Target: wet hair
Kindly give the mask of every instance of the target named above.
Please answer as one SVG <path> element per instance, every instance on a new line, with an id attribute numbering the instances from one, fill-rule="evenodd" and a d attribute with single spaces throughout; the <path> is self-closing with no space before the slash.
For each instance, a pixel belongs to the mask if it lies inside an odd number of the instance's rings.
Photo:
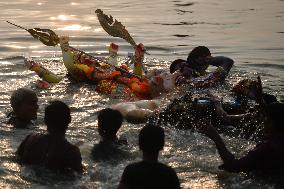
<path id="1" fill-rule="evenodd" d="M 163 149 L 164 145 L 165 137 L 164 133 L 164 129 L 158 126 L 156 126 L 153 124 L 148 123 L 145 127 L 142 128 L 139 134 L 139 147 L 142 151 L 150 153 L 154 153 L 158 152 Z"/>
<path id="2" fill-rule="evenodd" d="M 174 73 L 177 69 L 176 68 L 177 65 L 181 64 L 186 63 L 186 61 L 182 59 L 178 59 L 174 60 L 171 64 L 169 70 L 170 68 L 170 73 Z"/>
<path id="3" fill-rule="evenodd" d="M 12 93 L 10 100 L 11 107 L 12 107 L 14 111 L 16 110 L 18 106 L 19 106 L 23 103 L 24 103 L 26 99 L 31 98 L 31 96 L 37 96 L 35 92 L 33 90 L 26 88 L 20 88 L 16 90 Z"/>
<path id="4" fill-rule="evenodd" d="M 284 120 L 284 103 L 274 102 L 269 104 L 266 107 L 266 111 L 268 118 L 272 123 L 272 127 L 275 131 L 279 131 L 284 132 L 284 128 L 283 124 Z"/>
<path id="5" fill-rule="evenodd" d="M 261 86 L 258 81 L 250 79 L 244 79 L 240 81 L 232 88 L 232 92 L 238 96 L 240 97 L 241 96 L 247 96 L 248 92 L 253 88 L 260 89 Z"/>
<path id="6" fill-rule="evenodd" d="M 205 57 L 211 55 L 210 51 L 207 47 L 203 46 L 197 46 L 199 47 L 195 47 L 189 54 L 187 60 L 187 62 L 189 62 L 196 59 L 200 57 Z"/>
<path id="7" fill-rule="evenodd" d="M 57 101 L 55 101 L 50 102 L 50 104 L 45 108 L 45 112 L 44 121 L 47 126 L 47 130 L 52 134 L 61 133 L 65 133 L 69 123 L 71 122 L 71 118 L 70 109 L 64 102 L 55 100 Z"/>
<path id="8" fill-rule="evenodd" d="M 99 134 L 103 137 L 111 137 L 115 136 L 122 124 L 123 118 L 122 114 L 117 110 L 116 110 L 108 108 L 99 111 L 98 118 L 98 126 Z"/>

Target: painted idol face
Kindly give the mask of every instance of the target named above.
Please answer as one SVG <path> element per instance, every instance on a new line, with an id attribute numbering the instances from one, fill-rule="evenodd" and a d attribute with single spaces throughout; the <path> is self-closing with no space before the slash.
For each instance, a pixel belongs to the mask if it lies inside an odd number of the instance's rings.
<path id="1" fill-rule="evenodd" d="M 67 36 L 61 36 L 59 39 L 60 45 L 62 49 L 62 50 L 67 51 L 69 47 L 69 42 L 68 44 L 69 40 L 69 37 Z"/>

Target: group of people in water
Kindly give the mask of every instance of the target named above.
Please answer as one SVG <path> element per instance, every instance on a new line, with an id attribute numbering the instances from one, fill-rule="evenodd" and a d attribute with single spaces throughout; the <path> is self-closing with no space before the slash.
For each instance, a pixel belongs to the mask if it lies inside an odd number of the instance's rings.
<path id="1" fill-rule="evenodd" d="M 65 138 L 65 134 L 71 119 L 70 107 L 61 101 L 56 100 L 51 102 L 45 107 L 44 120 L 47 128 L 45 133 L 33 133 L 28 135 L 20 144 L 16 152 L 17 159 L 20 164 L 42 166 L 54 171 L 64 174 L 69 172 L 74 171 L 80 174 L 84 172 L 84 168 L 82 164 L 82 160 L 79 148 L 75 145 L 70 144 Z M 139 147 L 143 153 L 143 161 L 127 166 L 122 176 L 119 188 L 161 188 L 180 188 L 179 181 L 175 171 L 171 168 L 163 164 L 158 162 L 158 157 L 159 153 L 163 148 L 165 141 L 164 129 L 158 126 L 149 124 L 141 129 L 139 136 Z M 100 142 L 93 147 L 91 155 L 95 161 L 118 161 L 123 158 L 127 158 L 130 153 L 121 149 L 121 146 L 127 145 L 127 140 L 118 138 L 117 133 L 123 122 L 122 114 L 117 110 L 106 108 L 98 112 L 98 132 L 101 138 Z M 28 128 L 33 120 L 37 118 L 37 114 L 38 106 L 36 93 L 30 89 L 24 88 L 19 88 L 11 95 L 11 104 L 13 112 L 10 116 L 8 123 L 14 125 L 15 128 Z M 139 180 L 143 174 L 146 182 Z M 145 177 L 149 177 L 150 181 Z M 143 186 L 140 182 L 144 183 Z"/>
<path id="2" fill-rule="evenodd" d="M 263 93 L 259 77 L 258 81 L 248 80 L 241 81 L 232 90 L 237 96 L 236 102 L 242 104 L 247 99 L 254 99 L 258 105 L 253 112 L 241 111 L 240 107 L 236 112 L 222 104 L 220 100 L 215 97 L 208 97 L 211 106 L 219 125 L 233 125 L 238 126 L 241 122 L 254 121 L 264 122 L 263 137 L 258 145 L 245 156 L 238 159 L 229 151 L 216 129 L 219 129 L 211 118 L 206 117 L 202 109 L 207 109 L 209 105 L 196 107 L 197 101 L 192 99 L 189 93 L 171 102 L 166 108 L 147 117 L 147 122 L 139 134 L 139 147 L 143 154 L 143 161 L 128 165 L 123 172 L 118 188 L 180 188 L 179 180 L 175 171 L 170 167 L 159 162 L 158 157 L 165 144 L 165 134 L 161 124 L 165 121 L 172 123 L 181 122 L 180 128 L 193 129 L 204 134 L 213 140 L 223 162 L 220 168 L 231 172 L 246 172 L 255 171 L 267 173 L 284 170 L 284 164 L 282 160 L 284 153 L 284 129 L 281 125 L 284 120 L 284 104 L 279 102 L 273 95 Z M 61 44 L 63 55 L 64 63 L 71 61 L 72 63 L 65 65 L 68 71 L 73 77 L 77 77 L 78 69 L 89 79 L 94 80 L 98 87 L 104 82 L 108 87 L 113 86 L 114 80 L 117 84 L 126 83 L 138 99 L 144 98 L 147 91 L 147 98 L 152 98 L 164 91 L 172 90 L 177 86 L 189 86 L 197 88 L 211 87 L 224 81 L 234 63 L 231 58 L 220 56 L 213 57 L 207 47 L 201 46 L 194 48 L 189 54 L 187 60 L 177 59 L 171 65 L 169 71 L 161 70 L 150 70 L 143 76 L 141 71 L 135 71 L 136 79 L 126 75 L 122 70 L 113 69 L 110 75 L 93 65 L 94 61 L 80 57 L 81 64 L 74 64 L 74 52 L 69 51 L 68 40 L 64 39 Z M 28 135 L 20 145 L 16 153 L 18 161 L 22 164 L 27 164 L 43 166 L 49 169 L 59 171 L 73 170 L 79 173 L 84 172 L 80 151 L 78 147 L 69 143 L 65 137 L 65 133 L 71 121 L 70 108 L 62 101 L 53 101 L 45 108 L 44 121 L 47 127 L 46 133 L 42 134 L 36 133 Z M 94 146 L 91 155 L 95 161 L 117 160 L 128 157 L 129 153 L 123 146 L 127 146 L 127 140 L 118 138 L 117 133 L 123 122 L 123 116 L 121 112 L 115 109 L 107 108 L 98 112 L 98 132 L 101 137 L 100 142 Z M 27 128 L 31 121 L 37 118 L 37 95 L 33 90 L 21 88 L 13 92 L 11 99 L 11 104 L 13 111 L 8 122 L 18 128 Z M 207 69 L 210 64 L 218 68 L 208 74 Z M 195 109 L 196 111 L 190 113 L 195 115 L 194 121 L 189 119 L 189 110 Z M 136 51 L 143 52 L 141 44 Z M 93 62 L 89 64 L 82 63 L 82 58 L 86 62 Z M 147 83 L 140 84 L 146 77 Z M 144 90 L 143 95 L 136 93 Z"/>

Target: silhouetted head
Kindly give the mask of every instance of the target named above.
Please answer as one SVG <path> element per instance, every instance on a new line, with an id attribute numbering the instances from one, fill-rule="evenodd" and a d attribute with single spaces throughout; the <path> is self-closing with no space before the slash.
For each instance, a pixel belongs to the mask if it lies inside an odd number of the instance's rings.
<path id="1" fill-rule="evenodd" d="M 173 73 L 177 70 L 181 69 L 186 63 L 186 61 L 182 59 L 177 59 L 173 61 L 170 66 L 170 73 Z"/>
<path id="2" fill-rule="evenodd" d="M 265 129 L 266 132 L 276 134 L 284 134 L 284 124 L 283 126 L 284 120 L 284 103 L 275 102 L 267 105 L 265 110 L 266 110 Z"/>
<path id="3" fill-rule="evenodd" d="M 28 121 L 36 119 L 37 117 L 38 103 L 37 105 L 38 99 L 36 93 L 30 89 L 24 88 L 19 88 L 13 92 L 10 99 L 10 103 L 13 110 L 17 118 L 24 121 Z"/>
<path id="4" fill-rule="evenodd" d="M 211 53 L 209 49 L 205 46 L 197 46 L 199 47 L 195 47 L 189 54 L 187 60 L 187 62 L 191 62 L 190 61 L 198 59 L 200 57 L 206 57 L 211 55 Z"/>
<path id="5" fill-rule="evenodd" d="M 44 119 L 46 126 L 47 124 L 47 129 L 50 134 L 65 134 L 66 131 L 68 127 L 68 125 L 71 121 L 71 118 L 70 109 L 64 102 L 58 101 L 52 101 L 45 109 L 45 115 Z"/>
<path id="6" fill-rule="evenodd" d="M 111 139 L 115 137 L 122 124 L 123 118 L 122 114 L 117 110 L 107 108 L 100 111 L 99 110 L 98 119 L 98 128 L 99 134 L 101 137 Z"/>
<path id="7" fill-rule="evenodd" d="M 255 100 L 257 95 L 260 93 L 261 93 L 262 88 L 261 83 L 258 82 L 260 81 L 249 79 L 244 79 L 240 81 L 232 88 L 232 92 L 239 98 L 243 98 L 244 97 L 250 99 Z"/>
<path id="8" fill-rule="evenodd" d="M 164 140 L 165 136 L 164 133 L 164 129 L 160 127 L 152 125 L 153 124 L 149 124 L 144 127 L 141 130 L 139 134 L 139 148 L 144 152 L 152 153 L 156 153 L 163 149 L 164 145 Z"/>
<path id="9" fill-rule="evenodd" d="M 197 46 L 199 47 L 195 47 L 189 54 L 187 60 L 188 65 L 193 69 L 201 73 L 205 71 L 208 67 L 209 65 L 206 61 L 206 57 L 211 56 L 210 50 L 207 47 L 203 46 Z"/>

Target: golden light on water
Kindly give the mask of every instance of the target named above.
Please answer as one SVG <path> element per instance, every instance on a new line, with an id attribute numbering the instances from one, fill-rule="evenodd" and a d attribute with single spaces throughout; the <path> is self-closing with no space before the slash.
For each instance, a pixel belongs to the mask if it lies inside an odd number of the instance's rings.
<path id="1" fill-rule="evenodd" d="M 35 45 L 34 46 L 30 46 L 27 48 L 32 49 L 36 49 L 40 46 Z"/>
<path id="2" fill-rule="evenodd" d="M 10 48 L 17 49 L 36 49 L 40 46 L 36 45 L 31 46 L 25 47 L 27 46 L 13 45 L 7 45 L 5 46 Z"/>
<path id="3" fill-rule="evenodd" d="M 188 177 L 187 181 L 183 182 L 182 187 L 185 188 L 197 189 L 200 188 L 207 189 L 211 189 L 220 188 L 220 186 L 218 180 L 216 179 L 216 175 L 211 175 L 207 176 L 207 175 L 201 172 L 194 173 L 192 172 L 187 175 L 183 175 L 183 176 Z"/>
<path id="4" fill-rule="evenodd" d="M 59 15 L 57 18 L 60 20 L 64 21 L 67 20 L 67 16 L 65 15 Z"/>
<path id="5" fill-rule="evenodd" d="M 100 32 L 104 31 L 103 28 L 98 28 L 94 29 L 94 32 Z"/>
<path id="6" fill-rule="evenodd" d="M 21 46 L 17 45 L 6 45 L 7 47 L 17 49 L 25 49 L 26 47 Z"/>
<path id="7" fill-rule="evenodd" d="M 73 6 L 76 5 L 78 5 L 78 3 L 74 2 L 69 3 Z"/>
<path id="8" fill-rule="evenodd" d="M 12 65 L 14 64 L 8 61 L 0 61 L 0 64 L 3 65 Z"/>
<path id="9" fill-rule="evenodd" d="M 87 26 L 83 26 L 76 24 L 74 25 L 69 25 L 62 28 L 58 28 L 58 30 L 64 30 L 62 31 L 71 30 L 78 30 L 82 31 L 83 30 L 87 30 L 91 28 L 92 27 Z"/>
<path id="10" fill-rule="evenodd" d="M 68 17 L 65 15 L 59 15 L 56 17 L 53 16 L 49 18 L 52 20 L 57 20 L 64 21 L 68 20 Z"/>
<path id="11" fill-rule="evenodd" d="M 107 51 L 95 51 L 97 55 L 98 54 L 102 54 Z"/>

